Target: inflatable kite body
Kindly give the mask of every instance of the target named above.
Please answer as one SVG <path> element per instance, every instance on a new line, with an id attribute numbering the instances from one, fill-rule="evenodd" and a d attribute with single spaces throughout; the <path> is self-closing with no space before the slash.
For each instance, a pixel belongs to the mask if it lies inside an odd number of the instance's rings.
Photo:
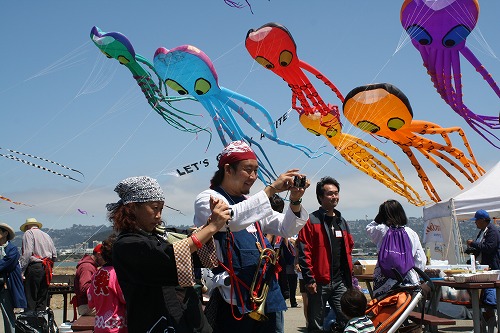
<path id="1" fill-rule="evenodd" d="M 174 97 L 168 96 L 166 89 L 162 92 L 162 81 L 158 78 L 158 85 L 154 82 L 150 73 L 142 64 L 148 68 L 157 76 L 151 63 L 141 55 L 137 54 L 129 40 L 122 34 L 118 32 L 114 32 L 104 33 L 98 28 L 94 26 L 91 31 L 90 36 L 93 42 L 106 57 L 116 59 L 123 65 L 129 69 L 151 107 L 170 125 L 179 130 L 192 133 L 196 133 L 203 131 L 210 133 L 207 129 L 202 128 L 187 120 L 181 117 L 180 114 L 194 116 L 192 114 L 182 111 L 172 106 L 171 102 L 186 99 L 194 99 L 190 96 Z"/>
<path id="2" fill-rule="evenodd" d="M 464 56 L 491 87 L 498 97 L 500 97 L 500 89 L 486 69 L 466 45 L 466 39 L 474 28 L 478 19 L 479 7 L 477 0 L 437 0 L 433 1 L 417 0 L 405 0 L 401 9 L 401 24 L 410 37 L 414 46 L 420 53 L 425 67 L 437 91 L 445 102 L 458 114 L 478 133 L 495 147 L 500 148 L 496 141 L 500 140 L 490 129 L 500 129 L 497 116 L 477 115 L 464 104 L 462 90 L 460 55 Z M 491 138 L 487 137 L 485 133 L 489 134 Z M 494 138 L 495 142 L 490 141 Z"/>
<path id="3" fill-rule="evenodd" d="M 394 161 L 386 154 L 382 151 L 361 139 L 352 135 L 343 132 L 335 111 L 322 117 L 302 113 L 299 117 L 300 123 L 310 132 L 318 136 L 321 135 L 327 138 L 331 145 L 340 153 L 343 158 L 356 168 L 377 180 L 398 194 L 406 198 L 410 204 L 421 206 L 425 204 L 421 199 L 419 195 L 405 180 L 401 172 Z M 381 162 L 385 159 L 396 170 L 394 171 Z M 336 106 L 332 108 L 339 110 Z"/>
<path id="4" fill-rule="evenodd" d="M 413 113 L 408 99 L 399 89 L 390 84 L 382 83 L 358 87 L 349 92 L 345 99 L 343 106 L 343 113 L 348 120 L 362 130 L 387 139 L 399 146 L 408 157 L 416 170 L 425 190 L 433 201 L 438 202 L 440 198 L 431 181 L 412 152 L 412 148 L 421 153 L 454 182 L 460 189 L 464 188 L 457 179 L 435 159 L 439 157 L 462 174 L 471 182 L 477 180 L 480 175 L 484 174 L 484 169 L 479 166 L 473 154 L 467 139 L 462 129 L 458 127 L 443 128 L 433 123 L 419 120 L 413 120 Z M 452 145 L 449 134 L 458 133 L 462 139 L 464 145 L 467 149 L 469 158 L 460 150 Z M 440 135 L 445 143 L 439 143 L 423 136 L 424 135 Z"/>
<path id="5" fill-rule="evenodd" d="M 247 34 L 245 44 L 250 55 L 260 64 L 284 79 L 292 90 L 292 108 L 298 112 L 300 123 L 311 133 L 324 136 L 341 155 L 348 162 L 371 177 L 377 180 L 398 194 L 407 198 L 410 203 L 420 206 L 424 203 L 410 185 L 406 183 L 403 176 L 395 163 L 388 155 L 361 139 L 343 132 L 338 107 L 325 103 L 307 76 L 304 70 L 313 74 L 331 89 L 342 102 L 344 97 L 331 81 L 316 69 L 298 58 L 296 50 L 296 45 L 289 31 L 283 26 L 276 23 L 269 23 L 256 30 L 251 29 Z"/>
<path id="6" fill-rule="evenodd" d="M 344 98 L 336 86 L 314 67 L 299 59 L 297 55 L 295 42 L 289 31 L 283 26 L 276 23 L 268 23 L 256 30 L 250 29 L 247 34 L 245 42 L 245 46 L 252 57 L 261 65 L 283 78 L 288 84 L 292 91 L 292 108 L 300 113 L 313 114 L 319 112 L 323 115 L 327 115 L 332 111 L 318 93 L 316 89 L 312 84 L 304 71 L 310 72 L 330 88 L 342 102 Z M 296 105 L 298 100 L 300 105 Z"/>
<path id="7" fill-rule="evenodd" d="M 290 143 L 278 138 L 272 117 L 264 107 L 250 98 L 242 95 L 223 87 L 219 86 L 217 73 L 211 61 L 207 55 L 196 47 L 189 45 L 183 45 L 170 50 L 159 48 L 154 54 L 154 68 L 166 85 L 183 96 L 189 94 L 199 101 L 211 116 L 222 143 L 226 146 L 230 141 L 239 140 L 244 140 L 259 148 L 266 162 L 270 164 L 261 146 L 251 137 L 244 133 L 233 115 L 233 111 L 240 116 L 257 131 L 265 137 L 282 145 L 292 147 L 301 151 L 309 157 L 314 157 L 311 150 L 305 146 Z M 249 105 L 260 111 L 267 121 L 269 127 L 269 131 L 261 127 L 241 105 L 243 103 Z M 259 165 L 268 180 L 276 176 L 273 170 L 265 167 L 263 158 L 259 158 Z"/>

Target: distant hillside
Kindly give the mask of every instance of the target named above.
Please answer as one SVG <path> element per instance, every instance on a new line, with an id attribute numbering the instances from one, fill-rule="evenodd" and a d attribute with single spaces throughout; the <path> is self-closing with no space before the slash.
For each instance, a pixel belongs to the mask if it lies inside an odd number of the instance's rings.
<path id="1" fill-rule="evenodd" d="M 101 242 L 109 236 L 113 231 L 112 227 L 108 225 L 92 226 L 80 225 L 74 224 L 72 227 L 64 229 L 53 229 L 49 230 L 43 227 L 42 230 L 48 233 L 53 239 L 56 249 L 71 248 L 78 244 L 87 243 L 90 247 L 94 240 Z M 13 242 L 16 246 L 21 247 L 23 233 L 20 231 L 16 232 L 16 236 Z M 188 229 L 188 226 L 175 226 L 178 228 Z"/>
<path id="2" fill-rule="evenodd" d="M 107 236 L 113 232 L 112 227 L 108 225 L 90 226 L 78 225 L 74 224 L 72 227 L 64 229 L 54 229 L 50 230 L 44 229 L 53 239 L 57 249 L 71 248 L 78 244 L 85 242 L 90 245 L 95 241 L 103 241 Z M 366 235 L 365 228 L 369 221 L 363 220 L 357 220 L 355 221 L 348 221 L 355 243 L 355 248 L 371 248 L 375 245 L 370 242 Z M 459 226 L 463 242 L 468 239 L 475 239 L 478 230 L 473 222 L 461 222 Z M 410 217 L 408 225 L 419 234 L 421 240 L 423 236 L 423 219 Z M 22 237 L 23 232 L 16 232 L 16 238 L 12 241 L 16 246 L 21 247 Z M 186 229 L 190 226 L 174 226 L 179 229 Z"/>

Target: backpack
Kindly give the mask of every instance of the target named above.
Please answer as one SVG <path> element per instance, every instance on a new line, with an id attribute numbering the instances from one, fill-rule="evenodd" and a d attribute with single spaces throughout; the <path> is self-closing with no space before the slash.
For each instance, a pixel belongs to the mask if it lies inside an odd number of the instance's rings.
<path id="1" fill-rule="evenodd" d="M 383 239 L 378 256 L 378 264 L 381 270 L 383 276 L 395 279 L 398 279 L 397 273 L 395 273 L 393 269 L 400 273 L 403 278 L 414 266 L 414 259 L 412 253 L 412 245 L 409 236 L 404 227 L 390 227 Z"/>

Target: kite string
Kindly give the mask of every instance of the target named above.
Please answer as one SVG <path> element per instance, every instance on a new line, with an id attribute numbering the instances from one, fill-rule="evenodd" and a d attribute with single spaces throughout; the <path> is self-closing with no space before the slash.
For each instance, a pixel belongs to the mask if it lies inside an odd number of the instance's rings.
<path id="1" fill-rule="evenodd" d="M 76 254 L 78 248 L 76 248 L 71 252 L 69 253 L 63 258 L 62 259 L 58 257 L 58 259 L 56 263 L 55 264 L 55 268 L 56 268 L 60 267 L 63 262 L 70 257 Z M 101 229 L 105 227 L 105 225 L 101 225 L 95 232 L 84 241 L 83 242 L 83 243 L 88 244 L 89 240 L 93 237 L 98 233 L 99 233 Z M 49 229 L 49 231 L 52 230 L 54 229 Z"/>
<path id="2" fill-rule="evenodd" d="M 43 69 L 34 75 L 24 80 L 24 82 L 58 71 L 72 67 L 76 64 L 80 63 L 86 59 L 81 59 L 75 58 L 83 55 L 87 50 L 82 51 L 86 45 L 90 44 L 90 41 L 87 41 L 82 44 L 68 53 L 64 56 L 53 63 L 47 67 Z"/>

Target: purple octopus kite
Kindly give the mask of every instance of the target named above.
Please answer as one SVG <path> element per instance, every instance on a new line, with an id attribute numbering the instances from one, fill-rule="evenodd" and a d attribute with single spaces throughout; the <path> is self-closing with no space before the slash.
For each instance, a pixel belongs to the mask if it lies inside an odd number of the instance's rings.
<path id="1" fill-rule="evenodd" d="M 486 137 L 485 132 L 500 142 L 499 137 L 492 133 L 489 129 L 500 129 L 497 116 L 490 116 L 475 114 L 464 104 L 462 97 L 462 89 L 460 59 L 459 53 L 461 53 L 492 88 L 499 98 L 500 96 L 500 89 L 490 74 L 466 45 L 466 38 L 474 28 L 478 19 L 479 7 L 477 0 L 437 0 L 433 1 L 417 0 L 405 0 L 402 6 L 400 19 L 403 27 L 411 38 L 413 44 L 421 54 L 425 66 L 437 91 L 447 104 L 458 114 L 463 117 L 470 126 L 485 139 L 495 147 L 500 148 L 500 145 L 493 143 L 491 138 Z"/>

